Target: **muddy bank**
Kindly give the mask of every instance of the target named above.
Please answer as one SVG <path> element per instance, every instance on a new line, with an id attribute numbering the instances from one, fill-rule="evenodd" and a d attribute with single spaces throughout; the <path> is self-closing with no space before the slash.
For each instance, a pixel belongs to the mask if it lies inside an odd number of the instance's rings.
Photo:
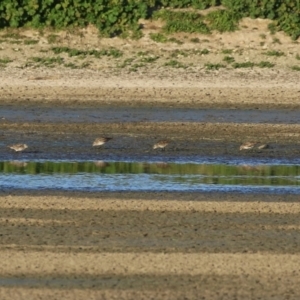
<path id="1" fill-rule="evenodd" d="M 36 105 L 32 104 L 22 105 L 1 105 L 0 116 L 0 122 L 3 120 L 13 123 L 26 123 L 30 122 L 49 123 L 105 123 L 162 122 L 180 122 L 201 123 L 205 122 L 214 123 L 248 123 L 257 124 L 261 123 L 272 124 L 300 124 L 300 110 L 294 109 L 234 109 L 190 108 L 141 106 L 115 105 L 100 105 L 93 107 L 87 107 L 83 105 L 66 106 L 60 105 Z"/>
<path id="2" fill-rule="evenodd" d="M 268 299 L 275 295 L 282 298 L 296 299 L 300 296 L 298 271 L 299 251 L 298 237 L 300 208 L 297 196 L 273 196 L 228 194 L 224 195 L 219 194 L 149 193 L 97 193 L 93 194 L 69 193 L 25 192 L 14 195 L 2 192 L 0 196 L 1 226 L 0 256 L 3 262 L 0 267 L 0 294 L 2 299 L 21 299 L 30 295 L 31 299 L 42 297 L 72 299 L 84 296 L 97 299 L 133 299 L 137 297 L 141 299 L 157 298 L 164 299 L 199 299 L 199 295 L 216 299 L 233 298 L 256 299 L 260 297 Z"/>
<path id="3" fill-rule="evenodd" d="M 127 160 L 149 160 L 158 158 L 176 160 L 182 158 L 191 159 L 202 156 L 213 157 L 223 156 L 234 157 L 297 159 L 299 155 L 299 139 L 300 125 L 294 124 L 285 125 L 281 124 L 245 124 L 223 123 L 178 123 L 174 122 L 154 123 L 150 122 L 94 124 L 86 123 L 79 124 L 75 123 L 60 124 L 54 123 L 13 123 L 2 120 L 0 127 L 1 143 L 0 159 L 14 159 L 18 158 L 31 159 L 82 159 L 89 160 L 94 159 Z M 259 151 L 239 151 L 240 144 L 246 141 L 256 141 L 270 144 L 270 148 Z M 110 136 L 114 139 L 99 149 L 92 147 L 92 143 L 98 136 Z M 165 151 L 156 151 L 151 148 L 158 139 L 167 139 L 171 142 Z M 15 153 L 6 146 L 15 143 L 26 143 L 30 146 L 22 153 Z"/>

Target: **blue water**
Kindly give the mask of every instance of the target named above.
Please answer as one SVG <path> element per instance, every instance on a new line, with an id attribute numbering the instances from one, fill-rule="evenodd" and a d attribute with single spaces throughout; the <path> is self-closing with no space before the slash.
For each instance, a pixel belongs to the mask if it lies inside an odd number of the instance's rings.
<path id="1" fill-rule="evenodd" d="M 19 189 L 36 190 L 40 189 L 59 190 L 94 191 L 160 191 L 221 192 L 233 192 L 254 193 L 258 192 L 275 193 L 293 193 L 300 194 L 300 165 L 268 164 L 229 164 L 184 162 L 178 163 L 150 162 L 126 162 L 82 161 L 78 162 L 70 161 L 1 161 L 0 166 L 0 181 L 2 189 Z"/>

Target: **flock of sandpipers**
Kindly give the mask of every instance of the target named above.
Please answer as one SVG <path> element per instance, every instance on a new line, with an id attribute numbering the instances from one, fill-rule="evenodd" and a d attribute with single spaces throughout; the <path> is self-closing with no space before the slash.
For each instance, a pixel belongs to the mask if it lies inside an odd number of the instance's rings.
<path id="1" fill-rule="evenodd" d="M 256 142 L 246 142 L 241 145 L 240 146 L 239 150 L 246 150 L 257 149 L 259 150 L 266 149 L 270 146 L 268 144 L 264 144 Z M 92 146 L 97 147 L 104 145 L 106 143 L 112 139 L 111 137 L 99 137 L 101 138 L 96 138 L 92 145 Z M 170 142 L 167 140 L 161 140 L 159 141 L 153 145 L 153 149 L 160 149 L 164 150 Z M 23 144 L 19 143 L 21 144 L 15 144 L 8 146 L 11 149 L 17 152 L 20 152 L 28 148 L 27 144 Z"/>
<path id="2" fill-rule="evenodd" d="M 96 138 L 92 145 L 92 146 L 96 147 L 104 145 L 104 144 L 113 139 L 110 137 L 99 137 L 101 138 Z M 23 151 L 28 148 L 28 146 L 27 144 L 23 144 L 19 143 L 21 144 L 16 144 L 10 145 L 7 147 L 17 152 L 19 152 Z M 165 148 L 169 143 L 170 142 L 166 140 L 162 140 L 160 141 L 159 141 L 153 145 L 153 149 L 165 149 Z"/>

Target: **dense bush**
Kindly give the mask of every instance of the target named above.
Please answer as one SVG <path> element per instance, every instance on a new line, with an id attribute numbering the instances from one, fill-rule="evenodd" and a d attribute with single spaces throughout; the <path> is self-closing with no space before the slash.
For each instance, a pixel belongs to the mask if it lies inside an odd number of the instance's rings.
<path id="1" fill-rule="evenodd" d="M 35 0 L 1 0 L 0 5 L 0 27 L 18 27 L 27 26 L 36 27 L 51 26 L 57 28 L 63 28 L 69 26 L 84 26 L 88 24 L 93 24 L 104 34 L 112 35 L 117 34 L 129 29 L 137 29 L 138 19 L 146 17 L 148 7 L 146 2 L 125 0 Z"/>
<path id="2" fill-rule="evenodd" d="M 119 34 L 129 30 L 138 31 L 138 20 L 141 18 L 151 18 L 154 12 L 162 8 L 183 8 L 192 7 L 195 9 L 205 9 L 211 6 L 223 5 L 227 12 L 217 13 L 210 16 L 212 24 L 211 28 L 222 31 L 235 29 L 238 19 L 242 17 L 263 18 L 267 18 L 273 20 L 273 28 L 285 31 L 289 35 L 294 39 L 300 37 L 300 0 L 159 0 L 148 0 L 144 1 L 132 0 L 0 0 L 0 28 L 9 27 L 19 27 L 28 26 L 35 27 L 51 26 L 57 28 L 64 28 L 68 26 L 84 26 L 90 23 L 95 25 L 102 34 L 110 35 L 110 36 Z M 192 31 L 187 19 L 185 19 L 187 30 Z M 192 17 L 197 21 L 202 27 L 200 20 L 194 16 Z M 172 29 L 175 26 L 173 22 Z"/>

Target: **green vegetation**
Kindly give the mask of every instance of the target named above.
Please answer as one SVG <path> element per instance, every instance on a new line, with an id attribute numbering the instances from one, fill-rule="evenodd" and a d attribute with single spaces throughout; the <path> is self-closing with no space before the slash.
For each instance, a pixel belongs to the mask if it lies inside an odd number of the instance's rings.
<path id="1" fill-rule="evenodd" d="M 234 57 L 230 56 L 226 56 L 223 58 L 223 62 L 224 61 L 228 63 L 233 63 L 235 61 Z"/>
<path id="2" fill-rule="evenodd" d="M 164 34 L 160 33 L 150 33 L 150 38 L 154 41 L 160 43 L 164 43 L 168 42 L 168 39 Z"/>
<path id="3" fill-rule="evenodd" d="M 255 65 L 261 68 L 271 68 L 275 66 L 275 64 L 273 63 L 271 63 L 267 61 L 262 61 L 259 63 Z"/>
<path id="4" fill-rule="evenodd" d="M 232 54 L 233 50 L 234 49 L 223 49 L 221 52 L 221 53 L 226 54 Z"/>
<path id="5" fill-rule="evenodd" d="M 274 56 L 278 57 L 286 55 L 283 53 L 285 52 L 274 50 L 273 50 L 266 52 L 265 55 L 270 56 Z"/>
<path id="6" fill-rule="evenodd" d="M 291 67 L 291 69 L 296 71 L 300 71 L 300 66 L 297 66 L 295 65 Z"/>
<path id="7" fill-rule="evenodd" d="M 27 45 L 33 45 L 38 43 L 40 41 L 36 40 L 29 39 L 25 40 L 24 39 L 24 44 Z"/>
<path id="8" fill-rule="evenodd" d="M 13 32 L 9 32 L 7 33 L 2 35 L 2 38 L 14 39 L 15 40 L 27 38 L 19 33 Z"/>
<path id="9" fill-rule="evenodd" d="M 150 0 L 143 1 L 133 0 L 77 0 L 67 1 L 47 0 L 43 1 L 31 0 L 0 0 L 0 28 L 9 28 L 28 27 L 39 28 L 50 27 L 58 29 L 82 27 L 92 24 L 97 27 L 101 35 L 112 37 L 118 35 L 125 37 L 138 38 L 142 36 L 138 22 L 141 19 L 160 18 L 165 21 L 164 31 L 168 33 L 177 32 L 194 32 L 209 33 L 213 30 L 223 31 L 232 31 L 237 29 L 239 20 L 243 17 L 260 18 L 272 20 L 268 27 L 273 34 L 279 30 L 284 31 L 295 40 L 300 36 L 300 5 L 299 0 L 274 0 L 270 1 L 252 0 Z M 211 6 L 220 7 L 210 12 L 206 15 L 202 15 L 198 12 Z M 173 8 L 194 8 L 184 11 L 174 11 Z"/>
<path id="10" fill-rule="evenodd" d="M 281 44 L 281 41 L 277 38 L 273 38 L 273 43 L 276 44 Z"/>
<path id="11" fill-rule="evenodd" d="M 63 64 L 63 58 L 58 56 L 59 57 L 46 57 L 48 58 L 40 57 L 31 57 L 29 60 L 34 63 L 36 63 L 39 68 L 39 66 L 54 67 L 55 65 L 59 65 Z"/>
<path id="12" fill-rule="evenodd" d="M 7 64 L 11 62 L 12 62 L 12 60 L 8 58 L 0 58 L 0 68 L 6 67 Z"/>
<path id="13" fill-rule="evenodd" d="M 206 17 L 206 20 L 208 20 L 210 30 L 216 30 L 220 32 L 231 31 L 235 31 L 238 27 L 238 23 L 241 17 L 240 17 L 238 13 L 232 11 L 222 10 L 211 11 Z"/>
<path id="14" fill-rule="evenodd" d="M 266 34 L 260 34 L 259 36 L 261 37 L 259 38 L 266 39 Z"/>
<path id="15" fill-rule="evenodd" d="M 198 38 L 192 38 L 189 40 L 193 43 L 200 43 L 200 39 Z"/>
<path id="16" fill-rule="evenodd" d="M 66 47 L 52 47 L 51 50 L 56 54 L 67 53 L 69 57 L 77 56 L 81 56 L 85 57 L 89 55 L 99 58 L 102 56 L 108 56 L 112 57 L 117 58 L 121 57 L 123 54 L 123 52 L 117 49 L 112 47 L 108 49 L 98 50 L 82 50 Z"/>
<path id="17" fill-rule="evenodd" d="M 276 24 L 273 22 L 269 24 L 268 27 L 269 30 L 271 34 L 275 34 L 277 30 L 277 28 Z"/>
<path id="18" fill-rule="evenodd" d="M 167 62 L 163 65 L 165 66 L 169 66 L 175 68 L 187 68 L 187 66 L 176 60 L 171 60 Z"/>
<path id="19" fill-rule="evenodd" d="M 256 65 L 252 62 L 244 62 L 240 63 L 236 62 L 232 64 L 232 67 L 235 68 L 251 68 L 255 66 Z"/>
<path id="20" fill-rule="evenodd" d="M 160 56 L 144 56 L 146 57 L 142 57 L 140 60 L 140 62 L 145 63 L 152 63 L 156 61 L 159 57 Z"/>
<path id="21" fill-rule="evenodd" d="M 49 44 L 52 44 L 57 42 L 59 37 L 60 36 L 53 34 L 51 34 L 47 36 L 47 40 Z"/>
<path id="22" fill-rule="evenodd" d="M 77 65 L 71 62 L 72 63 L 68 63 L 64 64 L 64 67 L 74 69 L 80 69 L 87 68 L 90 64 L 89 62 L 85 62 L 80 65 Z"/>
<path id="23" fill-rule="evenodd" d="M 167 22 L 163 28 L 164 32 L 169 34 L 170 33 L 180 32 L 195 33 L 202 33 L 206 34 L 210 33 L 208 26 L 204 22 L 204 17 L 198 13 L 192 12 L 181 12 L 163 9 L 156 12 L 153 17 L 157 20 L 159 18 Z"/>
<path id="24" fill-rule="evenodd" d="M 182 46 L 183 42 L 173 37 L 169 38 L 167 38 L 167 36 L 161 33 L 150 33 L 150 35 L 149 35 L 152 40 L 156 42 L 161 43 L 171 42 L 175 43 Z"/>
<path id="25" fill-rule="evenodd" d="M 221 68 L 226 68 L 226 66 L 222 64 L 216 64 L 209 63 L 205 64 L 206 69 L 209 70 L 219 70 Z"/>
<path id="26" fill-rule="evenodd" d="M 181 56 L 184 57 L 188 57 L 190 55 L 190 51 L 188 50 L 181 50 L 177 49 L 173 51 L 172 51 L 170 56 L 173 58 L 176 58 Z"/>
<path id="27" fill-rule="evenodd" d="M 177 175 L 173 178 L 178 182 L 186 180 L 186 175 L 199 175 L 187 178 L 189 183 L 199 185 L 199 178 L 203 178 L 201 182 L 211 184 L 211 183 L 218 184 L 269 185 L 290 186 L 299 184 L 297 178 L 300 174 L 299 166 L 289 165 L 258 165 L 252 166 L 221 164 L 199 164 L 185 163 L 181 164 L 173 163 L 163 164 L 165 163 L 123 162 L 83 162 L 38 162 L 30 161 L 26 162 L 6 161 L 0 161 L 0 174 L 27 174 L 40 176 L 43 174 L 51 175 L 56 174 L 63 176 L 67 176 L 84 173 L 95 174 L 158 174 Z M 291 176 L 295 179 L 291 181 Z"/>
<path id="28" fill-rule="evenodd" d="M 183 42 L 173 37 L 171 37 L 171 39 L 170 37 L 168 41 L 171 42 L 175 43 L 179 45 L 182 45 L 183 43 Z"/>

